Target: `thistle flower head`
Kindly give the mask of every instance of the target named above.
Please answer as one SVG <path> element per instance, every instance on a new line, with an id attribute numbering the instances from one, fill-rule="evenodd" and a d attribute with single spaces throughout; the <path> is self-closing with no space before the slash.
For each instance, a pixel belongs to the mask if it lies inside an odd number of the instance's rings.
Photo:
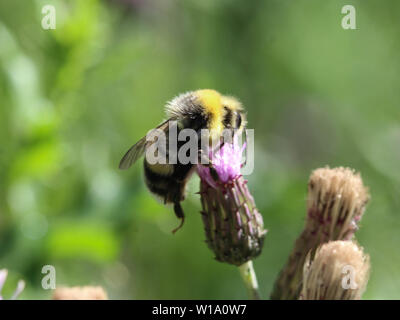
<path id="1" fill-rule="evenodd" d="M 232 143 L 226 143 L 210 156 L 212 169 L 198 164 L 197 171 L 201 179 L 200 189 L 202 208 L 202 215 L 206 236 L 206 241 L 211 250 L 215 253 L 215 257 L 218 261 L 225 262 L 239 266 L 259 255 L 261 252 L 266 231 L 263 227 L 263 220 L 255 205 L 254 200 L 247 187 L 247 182 L 240 173 L 242 152 L 246 146 L 239 147 L 236 136 Z"/>
<path id="2" fill-rule="evenodd" d="M 0 300 L 3 300 L 3 298 L 1 294 L 1 291 L 3 287 L 6 280 L 8 274 L 8 270 L 6 269 L 1 269 L 0 272 Z M 10 299 L 13 300 L 15 300 L 24 289 L 25 287 L 25 283 L 23 280 L 19 280 L 17 286 L 17 287 L 12 296 Z"/>
<path id="3" fill-rule="evenodd" d="M 54 291 L 53 296 L 53 300 L 108 300 L 107 295 L 103 288 L 99 286 L 94 287 L 92 286 L 85 286 L 81 287 L 64 287 L 58 288 Z"/>
<path id="4" fill-rule="evenodd" d="M 212 162 L 213 168 L 218 176 L 218 181 L 215 180 L 211 171 L 209 167 L 200 165 L 196 168 L 201 179 L 205 181 L 214 188 L 218 188 L 218 183 L 223 184 L 229 183 L 234 180 L 240 176 L 242 154 L 245 148 L 245 143 L 241 148 L 239 145 L 236 136 L 233 140 L 233 144 L 227 143 L 222 146 L 218 151 L 214 153 L 210 153 L 209 157 Z"/>
<path id="5" fill-rule="evenodd" d="M 327 240 L 337 240 L 341 239 L 346 240 L 351 239 L 354 233 L 358 229 L 357 225 L 363 214 L 369 198 L 368 190 L 364 186 L 360 174 L 348 168 L 339 167 L 334 169 L 326 168 L 321 168 L 314 171 L 310 178 L 308 186 L 308 215 L 306 228 L 317 237 Z"/>
<path id="6" fill-rule="evenodd" d="M 363 254 L 363 249 L 355 243 L 351 241 L 333 241 L 322 245 L 317 249 L 313 262 L 310 261 L 310 254 L 307 258 L 304 266 L 302 291 L 299 299 L 310 300 L 351 300 L 360 299 L 366 287 L 368 281 L 370 265 L 368 256 Z"/>
<path id="7" fill-rule="evenodd" d="M 288 260 L 277 279 L 275 285 L 271 298 L 274 299 L 298 299 L 301 288 L 302 271 L 304 263 L 309 252 L 313 256 L 318 246 L 330 241 L 341 240 L 350 240 L 358 228 L 358 224 L 363 214 L 369 198 L 368 190 L 363 184 L 360 174 L 351 169 L 342 167 L 331 169 L 327 167 L 317 169 L 311 173 L 308 185 L 308 197 L 306 223 L 302 232 L 296 241 L 294 247 Z"/>

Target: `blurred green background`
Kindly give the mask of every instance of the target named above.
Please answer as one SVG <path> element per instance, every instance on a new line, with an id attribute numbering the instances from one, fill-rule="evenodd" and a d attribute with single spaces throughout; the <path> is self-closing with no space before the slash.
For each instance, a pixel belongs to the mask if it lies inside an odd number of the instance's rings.
<path id="1" fill-rule="evenodd" d="M 308 177 L 313 169 L 324 166 L 348 166 L 360 171 L 372 197 L 356 237 L 371 257 L 372 273 L 364 299 L 400 299 L 400 106 L 400 36 L 400 1 L 293 1 L 185 0 L 179 1 L 151 0 L 74 0 L 55 1 L 1 0 L 0 5 L 0 267 L 11 270 L 3 295 L 10 294 L 19 278 L 28 282 L 21 299 L 50 298 L 51 291 L 41 289 L 42 266 L 48 264 L 56 266 L 57 285 L 103 285 L 112 299 L 237 299 L 248 297 L 236 268 L 215 261 L 206 244 L 199 212 L 198 177 L 192 179 L 187 200 L 183 204 L 187 217 L 184 228 L 173 236 L 170 231 L 179 224 L 172 211 L 159 204 L 145 189 L 140 164 L 125 172 L 118 171 L 118 162 L 127 148 L 163 119 L 163 104 L 179 93 L 200 88 L 213 88 L 240 98 L 248 110 L 249 127 L 255 129 L 255 173 L 248 177 L 249 185 L 269 231 L 262 255 L 254 262 L 262 295 L 268 297 L 277 274 L 285 262 L 304 221 Z M 350 3 L 356 7 L 357 30 L 344 30 L 341 26 L 341 7 Z M 56 30 L 42 30 L 42 6 L 52 3 L 56 9 Z"/>

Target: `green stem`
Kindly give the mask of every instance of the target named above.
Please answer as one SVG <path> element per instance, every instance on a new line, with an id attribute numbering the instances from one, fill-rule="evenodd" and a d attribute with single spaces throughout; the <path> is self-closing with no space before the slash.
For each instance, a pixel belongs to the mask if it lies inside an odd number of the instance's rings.
<path id="1" fill-rule="evenodd" d="M 260 297 L 256 275 L 254 270 L 252 261 L 251 260 L 238 267 L 245 285 L 248 291 L 250 299 L 255 300 L 260 300 Z"/>

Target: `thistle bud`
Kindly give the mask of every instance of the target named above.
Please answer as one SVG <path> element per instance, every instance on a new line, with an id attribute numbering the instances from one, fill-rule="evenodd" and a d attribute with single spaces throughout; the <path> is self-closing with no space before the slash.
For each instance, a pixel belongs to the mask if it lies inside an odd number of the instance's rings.
<path id="1" fill-rule="evenodd" d="M 247 182 L 240 173 L 242 153 L 245 147 L 240 148 L 235 138 L 233 143 L 226 143 L 210 157 L 212 162 L 211 168 L 206 166 L 198 165 L 198 173 L 201 179 L 200 186 L 202 209 L 201 213 L 206 235 L 206 242 L 215 255 L 216 260 L 239 266 L 256 257 L 261 253 L 264 237 L 267 231 L 263 228 L 263 219 L 256 207 L 254 200 L 247 187 Z"/>
<path id="2" fill-rule="evenodd" d="M 317 247 L 321 244 L 335 240 L 350 240 L 353 236 L 358 227 L 358 224 L 364 212 L 366 204 L 370 198 L 367 190 L 364 186 L 361 177 L 352 170 L 348 168 L 339 167 L 334 169 L 326 168 L 321 168 L 314 171 L 311 175 L 308 186 L 308 191 L 307 214 L 305 226 L 303 231 L 296 241 L 291 254 L 285 266 L 276 280 L 273 292 L 271 296 L 272 299 L 298 299 L 301 287 L 302 270 L 307 255 L 311 250 L 311 256 L 313 256 Z"/>
<path id="3" fill-rule="evenodd" d="M 323 168 L 315 170 L 311 175 L 308 187 L 308 215 L 306 225 L 306 229 L 314 237 L 314 241 L 320 243 L 326 242 L 330 240 L 348 240 L 352 238 L 354 233 L 358 228 L 357 224 L 360 220 L 364 212 L 366 204 L 369 199 L 368 191 L 364 186 L 361 178 L 359 174 L 348 168 L 339 167 L 335 169 Z"/>
<path id="4" fill-rule="evenodd" d="M 82 287 L 64 287 L 58 288 L 54 291 L 53 296 L 53 300 L 108 300 L 107 295 L 103 288 L 99 286 L 94 287 L 92 286 L 86 286 Z"/>
<path id="5" fill-rule="evenodd" d="M 303 272 L 303 281 L 300 299 L 305 300 L 360 300 L 368 282 L 370 266 L 368 255 L 364 255 L 362 248 L 352 241 L 332 241 L 319 247 L 316 251 L 314 259 L 311 263 L 310 254 L 306 260 Z"/>

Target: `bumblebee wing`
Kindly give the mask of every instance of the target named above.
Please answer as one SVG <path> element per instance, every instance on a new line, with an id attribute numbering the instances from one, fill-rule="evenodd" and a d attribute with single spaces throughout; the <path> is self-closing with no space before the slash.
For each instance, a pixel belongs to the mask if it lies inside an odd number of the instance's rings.
<path id="1" fill-rule="evenodd" d="M 119 169 L 123 170 L 127 169 L 133 165 L 144 153 L 147 147 L 153 143 L 154 142 L 148 141 L 146 140 L 146 136 L 142 138 L 127 151 L 121 160 L 119 165 Z M 168 124 L 170 120 L 169 118 L 154 129 L 160 129 L 164 131 L 168 130 Z"/>
<path id="2" fill-rule="evenodd" d="M 144 137 L 141 139 L 127 151 L 121 160 L 119 165 L 119 169 L 123 170 L 127 169 L 132 166 L 132 164 L 136 162 L 143 154 L 145 150 L 146 144 L 146 137 Z"/>

